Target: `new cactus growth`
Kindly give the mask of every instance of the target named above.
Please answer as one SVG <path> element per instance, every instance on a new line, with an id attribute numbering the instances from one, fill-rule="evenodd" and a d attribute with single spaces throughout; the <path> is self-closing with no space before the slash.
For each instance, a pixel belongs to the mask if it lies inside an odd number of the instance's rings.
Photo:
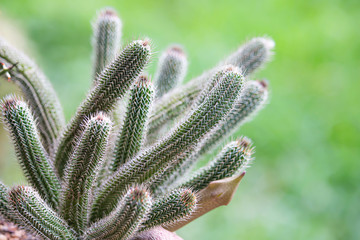
<path id="1" fill-rule="evenodd" d="M 186 179 L 185 173 L 189 173 L 194 163 L 221 143 L 265 104 L 268 97 L 268 82 L 251 80 L 250 74 L 269 60 L 274 43 L 270 38 L 255 38 L 246 43 L 217 66 L 185 84 L 183 82 L 187 67 L 187 59 L 183 49 L 177 45 L 170 47 L 161 55 L 153 84 L 150 77 L 142 73 L 151 55 L 151 42 L 147 39 L 134 41 L 120 50 L 121 22 L 114 10 L 107 8 L 99 13 L 94 24 L 93 46 L 94 50 L 93 87 L 69 123 L 65 124 L 60 104 L 50 83 L 32 61 L 0 38 L 0 76 L 6 80 L 18 84 L 23 92 L 23 99 L 13 96 L 4 97 L 0 105 L 3 120 L 16 150 L 16 156 L 30 186 L 16 186 L 10 189 L 0 182 L 0 216 L 7 221 L 16 223 L 42 239 L 144 239 L 164 231 L 163 239 L 177 239 L 176 235 L 166 233 L 165 229 L 174 230 L 218 206 L 229 202 L 252 157 L 253 149 L 251 141 L 244 136 L 227 144 L 209 164 Z M 114 112 L 118 103 L 127 104 L 119 127 L 114 127 Z"/>

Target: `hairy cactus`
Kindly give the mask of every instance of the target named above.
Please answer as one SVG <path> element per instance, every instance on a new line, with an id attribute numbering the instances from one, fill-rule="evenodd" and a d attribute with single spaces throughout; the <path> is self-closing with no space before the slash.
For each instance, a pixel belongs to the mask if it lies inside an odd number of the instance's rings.
<path id="1" fill-rule="evenodd" d="M 270 38 L 255 38 L 246 43 L 217 66 L 184 84 L 183 80 L 187 70 L 187 58 L 181 47 L 174 45 L 161 54 L 153 86 L 150 76 L 142 74 L 151 55 L 151 45 L 148 39 L 134 41 L 120 50 L 121 22 L 114 10 L 107 7 L 99 13 L 94 24 L 93 48 L 94 52 L 93 87 L 67 126 L 60 105 L 50 83 L 32 61 L 0 38 L 0 76 L 6 80 L 18 84 L 23 92 L 23 99 L 13 96 L 4 97 L 0 105 L 3 120 L 15 147 L 16 156 L 30 186 L 16 186 L 10 189 L 0 182 L 0 216 L 7 221 L 20 225 L 42 239 L 159 239 L 180 239 L 163 228 L 175 230 L 220 205 L 227 205 L 254 155 L 251 141 L 245 137 L 228 143 L 209 164 L 188 177 L 192 165 L 225 140 L 268 101 L 268 82 L 249 80 L 250 74 L 263 65 L 269 60 L 274 43 Z M 115 106 L 119 103 L 127 105 L 120 127 L 113 127 Z"/>

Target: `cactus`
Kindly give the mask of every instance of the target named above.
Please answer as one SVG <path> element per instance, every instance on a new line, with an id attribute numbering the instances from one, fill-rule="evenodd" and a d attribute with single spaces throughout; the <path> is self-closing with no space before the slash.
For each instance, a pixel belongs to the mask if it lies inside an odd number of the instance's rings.
<path id="1" fill-rule="evenodd" d="M 16 186 L 10 189 L 0 182 L 0 216 L 24 228 L 42 239 L 143 239 L 147 236 L 163 235 L 163 239 L 180 239 L 165 229 L 176 229 L 211 210 L 229 202 L 253 155 L 252 142 L 244 136 L 227 144 L 208 165 L 187 178 L 185 173 L 189 173 L 193 164 L 221 143 L 268 102 L 268 82 L 249 80 L 251 74 L 269 60 L 274 43 L 270 38 L 255 38 L 246 43 L 216 67 L 209 70 L 184 85 L 183 81 L 186 73 L 187 59 L 183 49 L 175 44 L 161 55 L 153 86 L 150 76 L 142 74 L 151 56 L 151 42 L 147 39 L 134 41 L 120 50 L 121 22 L 114 10 L 107 8 L 100 11 L 94 23 L 93 47 L 94 51 L 93 87 L 78 109 L 74 117 L 65 125 L 64 117 L 59 103 L 49 81 L 30 59 L 0 39 L 0 76 L 6 80 L 18 84 L 23 92 L 23 99 L 11 95 L 4 98 L 0 104 L 1 115 L 15 148 L 18 161 L 30 186 Z M 127 104 L 120 127 L 114 127 L 114 114 L 119 103 Z"/>

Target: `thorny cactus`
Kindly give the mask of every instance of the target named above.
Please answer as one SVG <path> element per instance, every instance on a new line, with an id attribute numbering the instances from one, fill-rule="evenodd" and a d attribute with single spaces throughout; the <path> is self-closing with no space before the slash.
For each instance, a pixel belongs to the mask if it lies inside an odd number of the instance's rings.
<path id="1" fill-rule="evenodd" d="M 5 97 L 0 104 L 3 120 L 14 144 L 18 160 L 30 186 L 16 186 L 10 189 L 0 182 L 0 214 L 6 220 L 18 224 L 43 239 L 147 239 L 151 237 L 158 239 L 179 239 L 176 235 L 169 232 L 177 229 L 218 206 L 228 204 L 252 157 L 253 149 L 251 141 L 245 137 L 229 142 L 207 166 L 191 175 L 190 171 L 197 161 L 220 144 L 266 103 L 268 96 L 267 81 L 250 80 L 250 74 L 269 60 L 274 43 L 271 39 L 262 37 L 251 39 L 217 66 L 185 84 L 183 82 L 187 67 L 186 54 L 179 45 L 173 45 L 162 54 L 154 80 L 155 88 L 148 76 L 142 73 L 151 55 L 151 45 L 148 39 L 135 41 L 120 49 L 121 22 L 114 10 L 107 8 L 100 12 L 94 24 L 94 71 L 93 87 L 69 123 L 65 124 L 61 106 L 49 81 L 33 62 L 4 41 L 0 39 L 0 76 L 20 86 L 24 99 L 12 96 Z M 119 124 L 114 122 L 115 116 L 121 109 L 119 102 L 128 105 Z"/>

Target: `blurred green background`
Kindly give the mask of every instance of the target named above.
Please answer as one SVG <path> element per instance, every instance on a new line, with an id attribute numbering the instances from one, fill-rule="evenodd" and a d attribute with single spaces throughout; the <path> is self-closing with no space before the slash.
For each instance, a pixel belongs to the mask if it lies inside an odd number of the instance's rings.
<path id="1" fill-rule="evenodd" d="M 360 1 L 323 0 L 313 1 L 288 1 L 284 0 L 256 1 L 223 0 L 219 1 L 191 0 L 133 1 L 97 1 L 1 0 L 0 5 L 0 34 L 32 56 L 50 78 L 63 104 L 67 119 L 71 117 L 90 86 L 91 70 L 91 22 L 98 8 L 111 5 L 118 10 L 123 22 L 123 42 L 146 36 L 151 37 L 156 53 L 149 68 L 150 73 L 156 65 L 158 53 L 171 43 L 181 43 L 186 48 L 190 61 L 188 80 L 215 65 L 221 59 L 236 49 L 242 42 L 255 36 L 271 36 L 276 42 L 275 56 L 265 69 L 255 74 L 254 78 L 267 78 L 270 82 L 271 102 L 251 123 L 247 123 L 239 132 L 250 137 L 256 145 L 256 160 L 248 171 L 230 205 L 219 208 L 187 226 L 177 233 L 186 240 L 195 239 L 217 240 L 225 239 L 360 239 L 360 158 L 360 126 L 359 122 L 360 84 Z M 7 136 L 1 126 L 0 135 L 0 178 L 10 185 L 24 182 Z M 0 97 L 17 89 L 3 80 L 0 84 Z"/>

